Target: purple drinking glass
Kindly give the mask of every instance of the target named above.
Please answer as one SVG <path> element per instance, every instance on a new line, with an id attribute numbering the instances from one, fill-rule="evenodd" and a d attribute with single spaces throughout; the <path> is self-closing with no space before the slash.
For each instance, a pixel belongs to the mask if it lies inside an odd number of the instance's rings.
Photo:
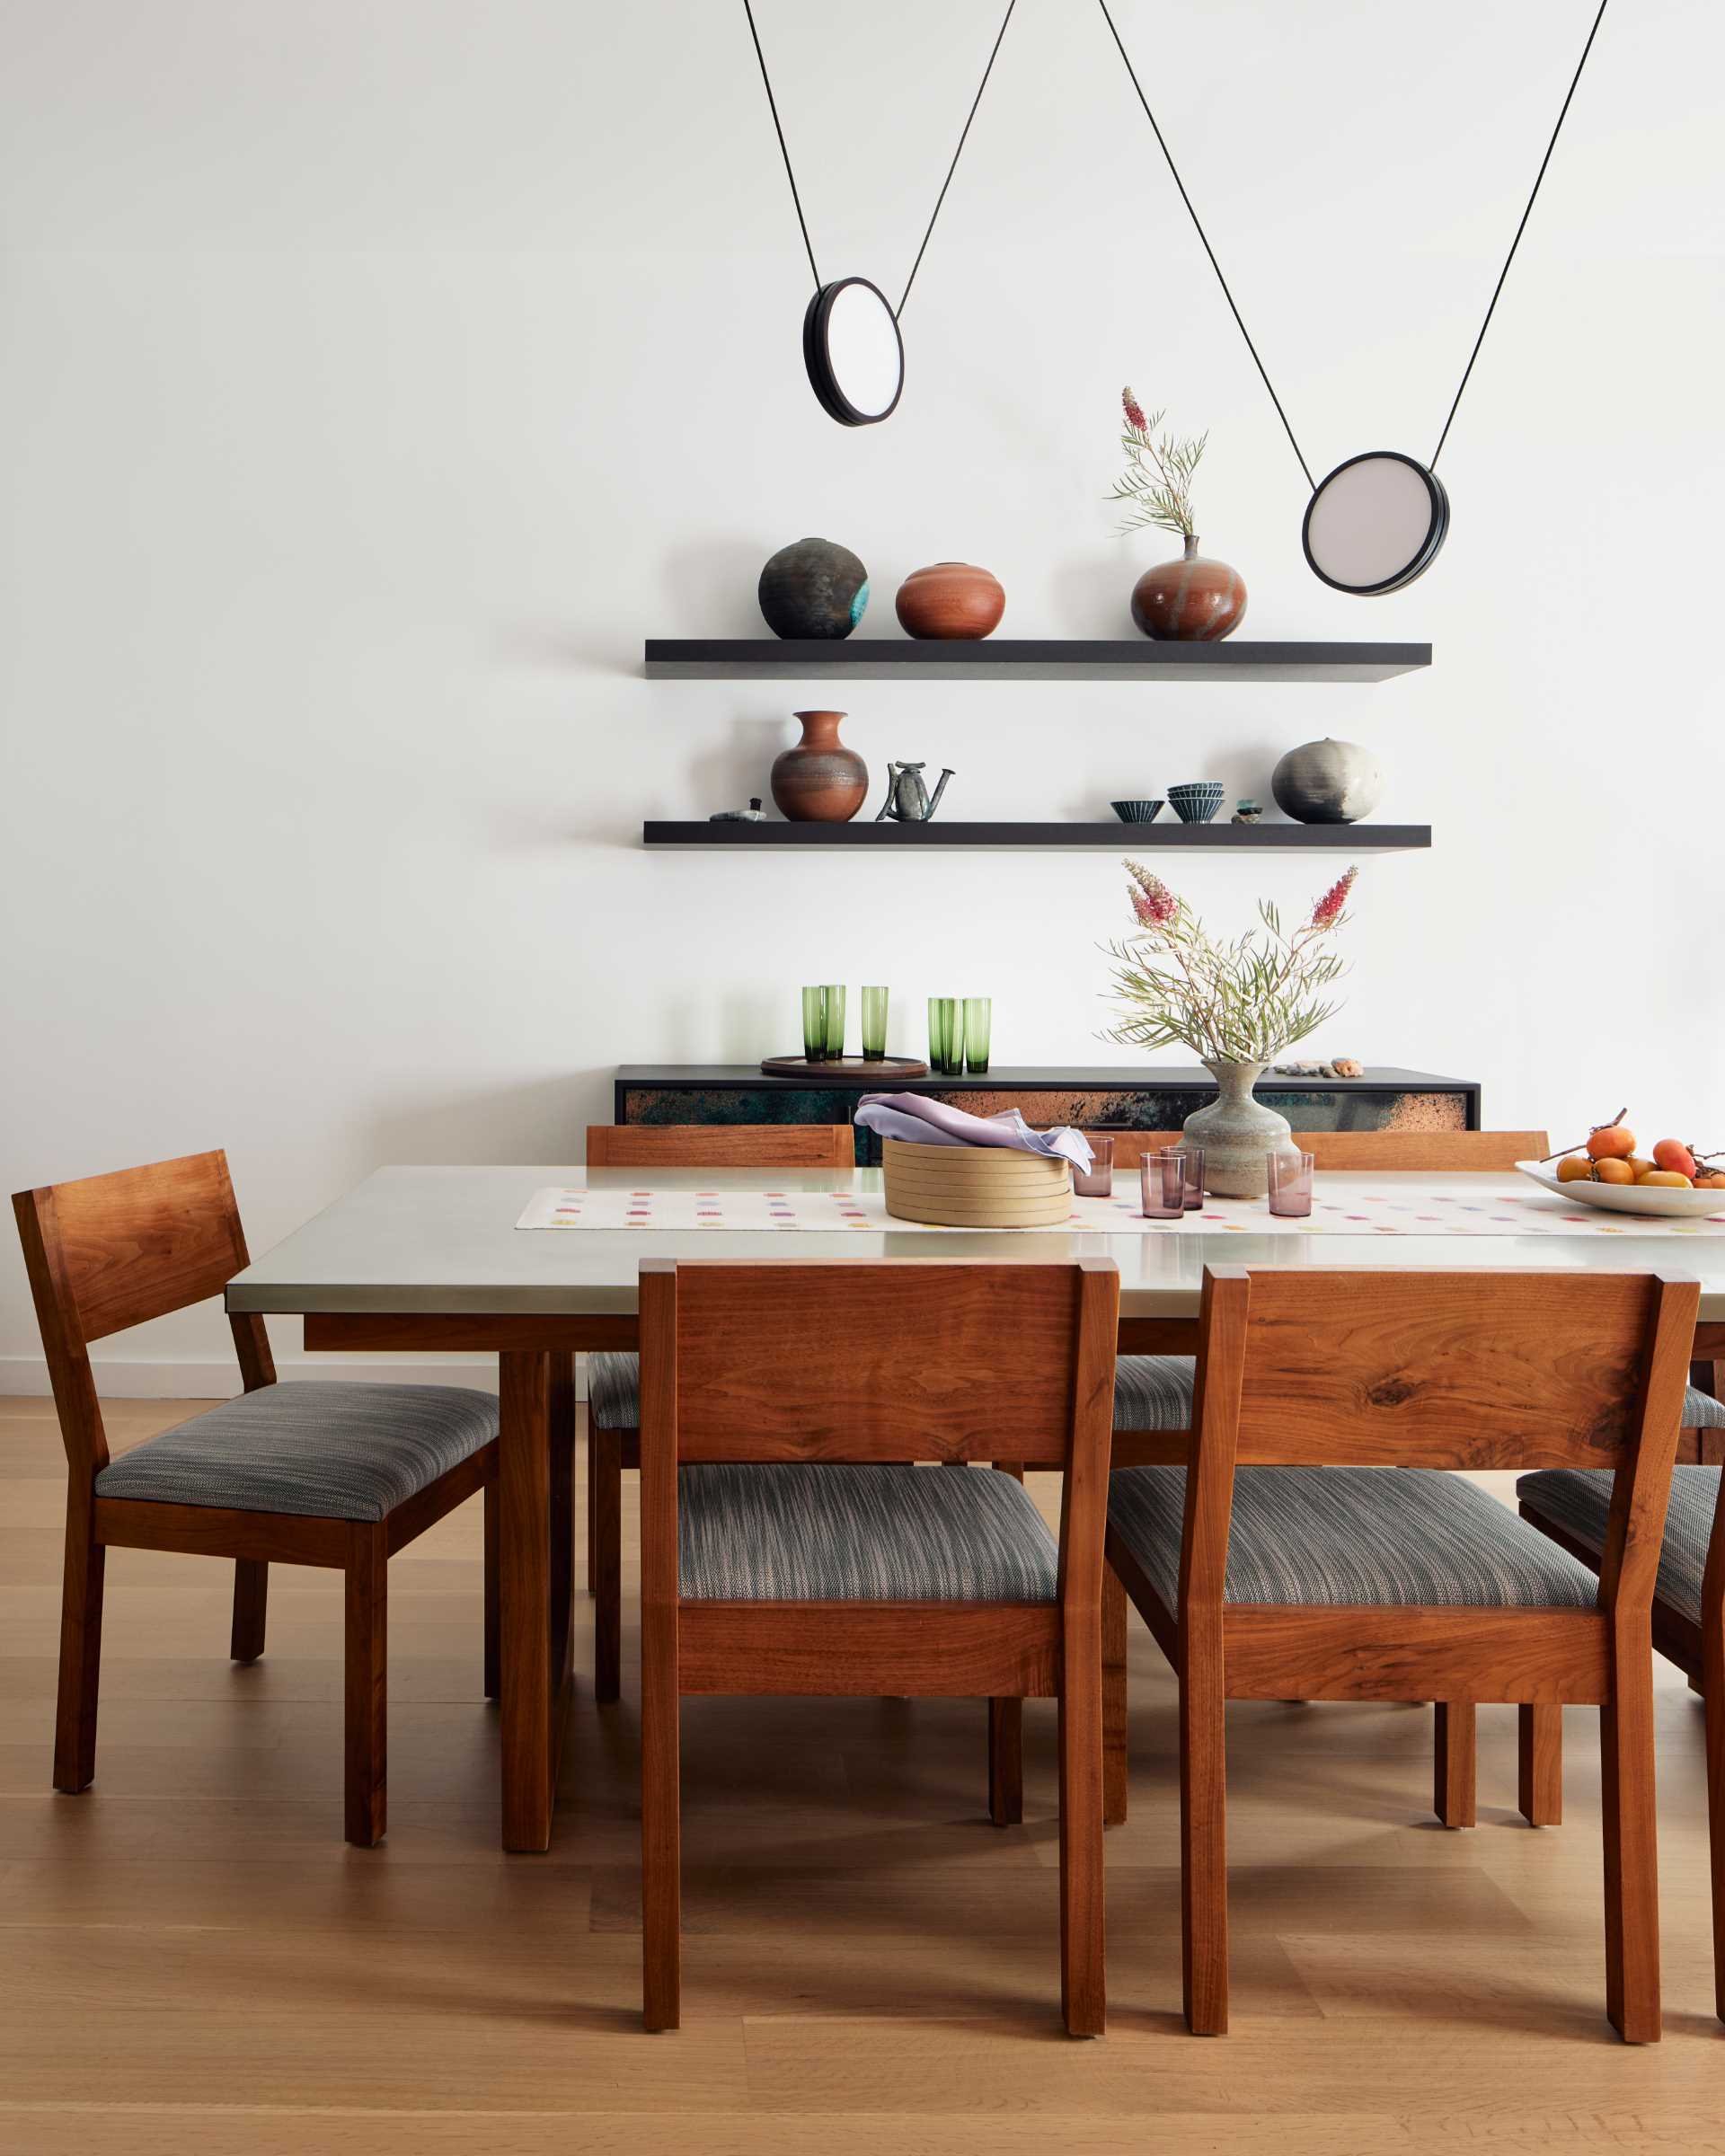
<path id="1" fill-rule="evenodd" d="M 1183 1153 L 1186 1163 L 1184 1178 L 1185 1195 L 1184 1205 L 1187 1211 L 1200 1209 L 1204 1202 L 1205 1154 L 1203 1148 L 1188 1145 L 1179 1149 Z"/>
<path id="2" fill-rule="evenodd" d="M 1072 1170 L 1072 1187 L 1075 1196 L 1106 1197 L 1111 1197 L 1113 1159 L 1116 1142 L 1110 1137 L 1099 1136 L 1092 1139 L 1092 1162 L 1089 1170 L 1081 1170 L 1075 1164 Z"/>
<path id="3" fill-rule="evenodd" d="M 1147 1153 L 1140 1160 L 1141 1206 L 1143 1216 L 1152 1219 L 1180 1219 L 1186 1209 L 1186 1155 L 1176 1149 Z"/>
<path id="4" fill-rule="evenodd" d="M 1312 1210 L 1314 1155 L 1290 1149 L 1270 1152 L 1267 1154 L 1268 1203 L 1271 1215 L 1294 1218 L 1309 1216 Z"/>

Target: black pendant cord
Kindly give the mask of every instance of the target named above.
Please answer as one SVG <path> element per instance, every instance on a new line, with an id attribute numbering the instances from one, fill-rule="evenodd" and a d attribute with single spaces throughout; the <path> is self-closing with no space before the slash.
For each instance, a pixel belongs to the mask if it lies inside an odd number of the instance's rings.
<path id="1" fill-rule="evenodd" d="M 1601 0 L 1540 165 L 1534 185 L 1505 261 L 1429 468 L 1435 469 L 1467 384 L 1550 161 L 1605 13 L 1608 0 Z"/>
<path id="2" fill-rule="evenodd" d="M 894 318 L 901 316 L 956 169 L 1017 1 L 1008 0 L 1006 10 L 912 268 Z M 765 57 L 752 11 L 751 0 L 744 0 L 745 10 L 768 100 L 805 247 L 818 292 L 822 286 Z"/>
<path id="3" fill-rule="evenodd" d="M 1277 411 L 1309 486 L 1315 492 L 1316 483 L 1235 302 L 1154 117 L 1105 0 L 1097 1 L 1169 169 L 1252 358 Z"/>
<path id="4" fill-rule="evenodd" d="M 1016 4 L 1016 0 L 1008 0 L 1006 10 L 951 163 L 895 314 L 895 320 L 900 318 L 940 211 L 945 199 L 982 96 Z"/>
<path id="5" fill-rule="evenodd" d="M 766 93 L 804 243 L 817 290 L 821 289 L 821 282 L 770 79 L 752 12 L 751 0 L 744 0 L 745 11 Z"/>

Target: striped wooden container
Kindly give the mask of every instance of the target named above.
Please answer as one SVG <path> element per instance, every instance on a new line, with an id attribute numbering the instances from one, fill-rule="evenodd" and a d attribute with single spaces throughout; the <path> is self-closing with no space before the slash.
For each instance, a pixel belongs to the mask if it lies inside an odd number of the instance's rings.
<path id="1" fill-rule="evenodd" d="M 914 1144 L 887 1137 L 883 1143 L 885 1206 L 889 1215 L 934 1224 L 970 1227 L 1028 1228 L 1060 1225 L 1072 1213 L 1068 1163 L 1011 1149 Z"/>

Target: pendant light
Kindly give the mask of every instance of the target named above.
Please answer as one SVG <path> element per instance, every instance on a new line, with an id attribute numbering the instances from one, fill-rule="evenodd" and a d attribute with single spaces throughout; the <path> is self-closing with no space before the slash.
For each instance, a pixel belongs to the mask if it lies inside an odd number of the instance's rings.
<path id="1" fill-rule="evenodd" d="M 1016 4 L 1010 0 L 897 309 L 868 278 L 852 276 L 824 283 L 818 268 L 750 1 L 743 2 L 815 287 L 801 323 L 803 360 L 810 385 L 823 410 L 839 424 L 853 427 L 876 424 L 889 417 L 898 403 L 904 383 L 904 349 L 899 321 Z"/>
<path id="2" fill-rule="evenodd" d="M 1443 545 L 1451 521 L 1448 496 L 1435 471 L 1608 2 L 1601 0 L 1429 465 L 1399 451 L 1371 451 L 1347 459 L 1316 483 L 1247 330 L 1104 0 L 1097 1 L 1185 206 L 1312 491 L 1302 526 L 1302 549 L 1314 573 L 1333 588 L 1355 596 L 1378 596 L 1404 588 L 1428 570 Z"/>

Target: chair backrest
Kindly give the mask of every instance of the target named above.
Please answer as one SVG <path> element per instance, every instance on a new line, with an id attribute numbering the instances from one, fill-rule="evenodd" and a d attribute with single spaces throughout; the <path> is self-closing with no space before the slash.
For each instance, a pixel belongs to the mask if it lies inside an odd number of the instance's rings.
<path id="1" fill-rule="evenodd" d="M 679 1167 L 827 1168 L 848 1171 L 854 1167 L 854 1137 L 849 1126 L 627 1125 L 587 1127 L 585 1163 L 590 1167 L 650 1168 Z"/>
<path id="2" fill-rule="evenodd" d="M 1052 1467 L 1067 1465 L 1077 1436 L 1099 1442 L 1106 1464 L 1118 1324 L 1119 1276 L 1110 1260 L 1055 1264 L 644 1262 L 641 1278 L 641 1426 L 644 1463 L 652 1404 L 666 1411 L 679 1460 L 889 1462 L 1001 1460 Z"/>
<path id="3" fill-rule="evenodd" d="M 1616 1471 L 1605 1580 L 1650 1600 L 1699 1302 L 1697 1280 L 1656 1274 L 1313 1271 L 1205 1268 L 1187 1514 L 1189 1551 L 1225 1551 L 1234 1465 L 1280 1463 L 1482 1469 L 1581 1467 Z M 1206 1573 L 1218 1595 L 1222 1580 L 1212 1561 Z"/>
<path id="4" fill-rule="evenodd" d="M 1294 1132 L 1298 1148 L 1312 1153 L 1318 1171 L 1491 1172 L 1513 1169 L 1517 1160 L 1544 1158 L 1551 1150 L 1546 1134 L 1535 1131 L 1372 1130 Z M 1144 1155 L 1183 1142 L 1180 1132 L 1097 1130 L 1087 1135 L 1115 1139 L 1115 1164 L 1128 1172 Z"/>
<path id="5" fill-rule="evenodd" d="M 13 1206 L 67 1452 L 74 1466 L 106 1464 L 107 1455 L 86 1353 L 88 1343 L 214 1296 L 250 1261 L 224 1153 L 216 1151 L 13 1194 Z M 276 1381 L 262 1319 L 234 1315 L 229 1321 L 247 1391 Z"/>

